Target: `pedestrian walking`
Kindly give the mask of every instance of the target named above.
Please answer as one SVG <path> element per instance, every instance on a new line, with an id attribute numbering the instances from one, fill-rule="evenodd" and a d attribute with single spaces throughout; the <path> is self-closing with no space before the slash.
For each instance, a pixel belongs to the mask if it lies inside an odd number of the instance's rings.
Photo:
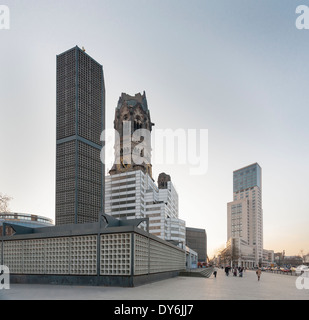
<path id="1" fill-rule="evenodd" d="M 240 267 L 239 270 L 239 277 L 243 277 L 243 267 Z"/>
<path id="2" fill-rule="evenodd" d="M 237 277 L 237 268 L 235 266 L 233 273 L 234 276 Z"/>
<path id="3" fill-rule="evenodd" d="M 215 278 L 216 278 L 218 270 L 218 269 L 215 265 L 214 270 L 214 272 L 213 273 Z"/>
<path id="4" fill-rule="evenodd" d="M 230 267 L 226 266 L 225 269 L 226 276 L 230 275 L 229 274 L 229 268 Z"/>
<path id="5" fill-rule="evenodd" d="M 258 281 L 260 281 L 260 277 L 262 272 L 260 268 L 258 268 L 256 272 L 258 279 Z"/>

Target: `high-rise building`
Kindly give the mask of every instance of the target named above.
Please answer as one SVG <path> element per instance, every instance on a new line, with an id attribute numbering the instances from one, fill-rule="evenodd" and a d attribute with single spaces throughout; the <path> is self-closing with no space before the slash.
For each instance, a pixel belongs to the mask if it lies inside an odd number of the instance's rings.
<path id="1" fill-rule="evenodd" d="M 227 236 L 228 240 L 235 238 L 241 239 L 243 244 L 253 247 L 253 256 L 254 254 L 256 264 L 261 264 L 263 260 L 263 221 L 262 198 L 262 186 L 261 167 L 256 163 L 240 169 L 233 172 L 233 201 L 227 204 Z"/>
<path id="2" fill-rule="evenodd" d="M 149 218 L 149 232 L 154 235 L 164 240 L 185 244 L 185 221 L 179 219 L 178 210 L 178 195 L 171 181 L 170 180 L 166 189 L 159 189 L 156 184 L 149 175 L 141 170 L 133 170 L 135 171 L 121 173 L 107 176 L 106 181 L 105 213 L 116 218 L 123 219 Z"/>
<path id="3" fill-rule="evenodd" d="M 207 237 L 206 230 L 204 229 L 187 227 L 186 230 L 186 245 L 192 249 L 193 250 L 197 252 L 198 256 L 198 262 L 207 262 Z"/>
<path id="4" fill-rule="evenodd" d="M 56 161 L 56 225 L 64 224 L 93 222 L 98 221 L 99 213 L 103 209 L 104 201 L 104 165 L 100 159 L 102 144 L 100 140 L 101 134 L 105 127 L 105 89 L 103 71 L 103 67 L 84 51 L 77 46 L 57 56 L 57 138 Z"/>
<path id="5" fill-rule="evenodd" d="M 134 139 L 135 132 L 140 129 L 145 129 L 145 134 L 150 136 L 153 124 L 150 119 L 150 116 L 145 91 L 143 95 L 139 94 L 132 96 L 122 93 L 115 112 L 115 116 L 114 127 L 116 131 L 115 154 L 115 162 L 106 179 L 105 210 L 106 214 L 122 219 L 149 218 L 149 232 L 165 240 L 173 241 L 179 243 L 185 244 L 185 222 L 179 218 L 178 209 L 178 194 L 172 183 L 170 176 L 164 173 L 159 174 L 158 185 L 154 182 L 152 175 L 151 154 L 151 148 L 150 139 Z M 143 161 L 136 162 L 136 158 Z"/>

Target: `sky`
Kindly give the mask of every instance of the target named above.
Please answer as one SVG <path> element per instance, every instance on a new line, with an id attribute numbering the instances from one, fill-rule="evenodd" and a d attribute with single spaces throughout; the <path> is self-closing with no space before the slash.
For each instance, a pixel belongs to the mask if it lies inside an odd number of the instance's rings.
<path id="1" fill-rule="evenodd" d="M 3 3 L 10 8 L 10 30 L 0 30 L 0 191 L 12 197 L 10 211 L 36 214 L 55 219 L 56 88 L 56 55 L 75 46 L 84 47 L 89 55 L 103 65 L 106 89 L 106 127 L 112 129 L 115 109 L 122 91 L 132 95 L 145 90 L 152 119 L 156 129 L 208 130 L 208 139 L 200 139 L 200 146 L 208 150 L 208 171 L 199 175 L 191 175 L 191 164 L 152 164 L 155 181 L 161 171 L 170 174 L 179 195 L 179 215 L 189 227 L 206 228 L 208 253 L 210 257 L 225 246 L 227 234 L 227 203 L 233 200 L 233 171 L 256 162 L 262 167 L 263 220 L 264 228 L 264 248 L 277 252 L 285 250 L 287 255 L 299 254 L 300 250 L 309 251 L 309 199 L 308 194 L 309 164 L 309 92 L 309 67 L 308 62 L 309 30 L 297 30 L 295 23 L 297 16 L 295 12 L 298 5 L 309 5 L 309 1 L 279 0 L 98 0 L 87 1 L 54 0 L 7 0 Z M 106 154 L 107 169 L 112 166 L 113 154 Z"/>

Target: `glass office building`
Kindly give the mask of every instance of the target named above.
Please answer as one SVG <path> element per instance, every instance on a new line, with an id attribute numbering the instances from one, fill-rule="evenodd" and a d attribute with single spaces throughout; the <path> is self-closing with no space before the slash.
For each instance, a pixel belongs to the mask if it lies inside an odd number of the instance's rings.
<path id="1" fill-rule="evenodd" d="M 238 192 L 252 187 L 257 186 L 261 189 L 261 167 L 256 163 L 251 165 L 235 171 L 233 173 L 233 192 Z"/>

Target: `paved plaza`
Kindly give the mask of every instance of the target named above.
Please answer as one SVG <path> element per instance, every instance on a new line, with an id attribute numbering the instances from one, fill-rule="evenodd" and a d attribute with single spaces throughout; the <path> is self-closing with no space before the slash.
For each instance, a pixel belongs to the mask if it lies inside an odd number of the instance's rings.
<path id="1" fill-rule="evenodd" d="M 282 275 L 263 272 L 259 283 L 254 271 L 246 271 L 243 278 L 235 277 L 231 275 L 227 277 L 221 269 L 215 279 L 212 275 L 210 278 L 188 277 L 178 277 L 148 284 L 133 288 L 102 287 L 38 285 L 12 284 L 9 290 L 0 290 L 0 299 L 17 300 L 60 300 L 64 299 L 69 300 L 171 300 L 277 300 L 309 300 L 309 289 L 300 290 L 296 288 L 296 276 Z"/>

